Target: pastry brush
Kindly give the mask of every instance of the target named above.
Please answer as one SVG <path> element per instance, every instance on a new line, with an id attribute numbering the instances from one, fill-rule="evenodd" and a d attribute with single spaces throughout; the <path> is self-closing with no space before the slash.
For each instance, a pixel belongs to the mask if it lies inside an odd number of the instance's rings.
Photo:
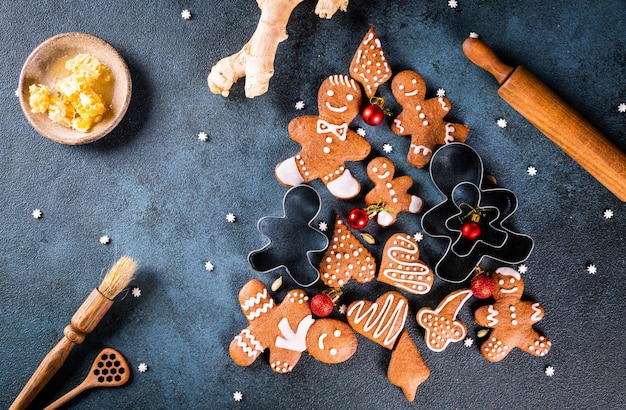
<path id="1" fill-rule="evenodd" d="M 74 346 L 83 342 L 86 335 L 94 330 L 97 325 L 112 305 L 116 296 L 127 287 L 133 276 L 136 269 L 136 262 L 129 257 L 125 256 L 117 261 L 105 276 L 99 286 L 95 288 L 72 317 L 71 324 L 64 328 L 64 336 L 59 342 L 45 357 L 10 407 L 10 410 L 25 409 L 60 368 L 63 364 Z"/>

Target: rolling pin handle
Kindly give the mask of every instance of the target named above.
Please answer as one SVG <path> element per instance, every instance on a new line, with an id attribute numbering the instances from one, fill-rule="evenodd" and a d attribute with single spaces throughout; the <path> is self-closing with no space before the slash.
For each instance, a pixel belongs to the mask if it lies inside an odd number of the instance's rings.
<path id="1" fill-rule="evenodd" d="M 495 77 L 499 84 L 503 84 L 509 77 L 514 70 L 514 68 L 503 63 L 491 49 L 481 40 L 475 37 L 468 37 L 463 43 L 463 50 L 465 54 L 474 64 L 487 71 Z"/>

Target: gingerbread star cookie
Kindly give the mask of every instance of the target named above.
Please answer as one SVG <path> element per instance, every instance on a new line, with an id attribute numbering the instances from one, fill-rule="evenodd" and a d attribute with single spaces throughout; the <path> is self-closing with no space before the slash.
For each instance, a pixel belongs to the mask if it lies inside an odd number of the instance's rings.
<path id="1" fill-rule="evenodd" d="M 411 145 L 406 160 L 415 167 L 422 168 L 428 164 L 436 146 L 450 143 L 454 141 L 465 142 L 469 131 L 467 125 L 453 123 L 443 120 L 449 112 L 451 107 L 450 102 L 446 97 L 426 98 L 426 87 L 424 79 L 414 71 L 406 70 L 397 74 L 392 81 L 392 92 L 397 102 L 402 106 L 403 110 L 394 120 L 391 128 L 394 133 L 401 136 L 411 136 Z"/>
<path id="2" fill-rule="evenodd" d="M 394 178 L 395 168 L 393 162 L 386 158 L 382 157 L 374 158 L 368 165 L 367 172 L 369 177 L 375 185 L 373 189 L 366 194 L 365 199 L 367 204 L 382 208 L 376 212 L 376 221 L 380 226 L 385 227 L 392 225 L 397 220 L 397 215 L 401 212 L 409 212 L 414 214 L 420 212 L 423 206 L 423 201 L 420 197 L 407 193 L 408 189 L 413 185 L 413 180 L 407 175 Z"/>
<path id="3" fill-rule="evenodd" d="M 490 336 L 481 346 L 481 352 L 486 359 L 492 362 L 497 362 L 505 358 L 514 347 L 536 356 L 543 356 L 547 354 L 552 346 L 549 339 L 535 331 L 532 326 L 544 317 L 544 309 L 540 304 L 521 300 L 524 288 L 524 283 L 519 273 L 511 268 L 502 267 L 496 270 L 492 277 L 494 284 L 494 290 L 493 295 L 494 303 L 477 309 L 474 315 L 476 321 L 479 325 L 492 328 Z"/>

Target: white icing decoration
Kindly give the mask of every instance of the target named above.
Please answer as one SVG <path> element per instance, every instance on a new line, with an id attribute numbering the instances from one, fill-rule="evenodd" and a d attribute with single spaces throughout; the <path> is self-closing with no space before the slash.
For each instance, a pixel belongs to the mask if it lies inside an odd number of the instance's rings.
<path id="1" fill-rule="evenodd" d="M 248 329 L 244 329 L 240 334 L 235 337 L 236 345 L 241 348 L 243 352 L 247 354 L 248 357 L 252 357 L 257 355 L 265 349 L 263 347 L 250 332 Z M 245 339 L 248 343 L 245 342 L 242 336 L 245 336 Z"/>
<path id="2" fill-rule="evenodd" d="M 315 321 L 310 314 L 299 322 L 296 332 L 291 329 L 288 319 L 284 316 L 279 322 L 278 327 L 282 336 L 277 336 L 275 343 L 276 347 L 299 352 L 306 350 L 306 335 L 310 327 Z"/>
<path id="3" fill-rule="evenodd" d="M 411 262 L 408 259 L 415 260 L 409 256 L 415 256 L 416 259 L 419 254 L 419 248 L 414 242 L 403 238 L 399 238 L 400 244 L 388 247 L 387 256 L 393 263 L 390 267 L 383 270 L 382 275 L 391 280 L 394 286 L 398 288 L 414 294 L 424 294 L 430 291 L 431 284 L 422 279 L 428 276 L 429 269 L 426 265 L 415 261 Z M 406 275 L 401 275 L 400 279 L 396 276 L 408 271 Z M 422 285 L 423 287 L 416 289 L 413 285 Z M 398 258 L 398 253 L 403 256 Z"/>
<path id="4" fill-rule="evenodd" d="M 354 323 L 358 324 L 366 319 L 363 329 L 366 333 L 375 328 L 372 334 L 373 338 L 378 339 L 383 333 L 388 332 L 383 341 L 384 346 L 392 345 L 404 327 L 404 323 L 408 314 L 408 307 L 403 299 L 399 300 L 393 312 L 390 312 L 395 298 L 394 294 L 388 294 L 383 305 L 377 315 L 376 314 L 379 307 L 378 303 L 373 303 L 364 313 L 362 312 L 365 302 L 362 300 L 355 303 L 348 311 L 348 316 L 354 315 Z M 399 327 L 395 332 L 393 330 L 397 323 L 401 323 Z"/>
<path id="5" fill-rule="evenodd" d="M 397 118 L 393 121 L 397 128 L 400 133 L 404 133 L 405 129 L 401 124 L 401 121 Z"/>
<path id="6" fill-rule="evenodd" d="M 432 152 L 432 150 L 422 145 L 411 144 L 410 147 L 411 148 L 413 149 L 413 154 L 416 155 L 420 153 L 421 153 L 425 156 L 430 155 Z"/>
<path id="7" fill-rule="evenodd" d="M 443 110 L 448 111 L 449 111 L 449 108 L 446 103 L 443 97 L 439 97 L 438 100 L 441 105 Z"/>
<path id="8" fill-rule="evenodd" d="M 341 113 L 345 112 L 348 108 L 347 106 L 335 107 L 330 104 L 330 102 L 326 102 L 326 106 L 329 110 L 337 113 Z"/>
<path id="9" fill-rule="evenodd" d="M 542 314 L 542 312 L 540 308 L 540 304 L 538 303 L 533 303 L 531 306 L 534 312 L 532 316 L 531 317 L 531 321 L 536 322 L 540 320 L 541 320 Z"/>
<path id="10" fill-rule="evenodd" d="M 497 318 L 495 317 L 500 313 L 496 310 L 495 310 L 493 305 L 489 305 L 488 310 L 489 315 L 487 315 L 487 319 L 488 321 L 487 326 L 491 327 L 495 326 L 499 322 Z"/>
<path id="11" fill-rule="evenodd" d="M 496 270 L 496 273 L 498 273 L 505 276 L 511 276 L 518 280 L 521 280 L 521 277 L 519 273 L 514 269 L 506 267 L 501 267 Z"/>
<path id="12" fill-rule="evenodd" d="M 504 288 L 500 288 L 500 292 L 505 294 L 514 293 L 518 291 L 518 287 L 514 287 L 510 289 Z"/>
<path id="13" fill-rule="evenodd" d="M 405 92 L 404 95 L 408 97 L 416 96 L 418 94 L 419 90 L 417 89 L 414 90 L 409 92 Z"/>
<path id="14" fill-rule="evenodd" d="M 328 336 L 326 333 L 322 333 L 319 338 L 318 341 L 318 346 L 320 350 L 324 350 L 325 348 L 324 343 L 324 339 Z"/>
<path id="15" fill-rule="evenodd" d="M 446 132 L 444 140 L 446 144 L 448 144 L 455 141 L 455 139 L 452 135 L 456 130 L 453 124 L 451 123 L 446 123 Z"/>

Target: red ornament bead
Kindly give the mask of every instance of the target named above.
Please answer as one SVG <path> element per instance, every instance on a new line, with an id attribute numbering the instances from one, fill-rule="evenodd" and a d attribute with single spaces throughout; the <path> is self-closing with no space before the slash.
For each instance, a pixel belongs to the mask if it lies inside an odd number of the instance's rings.
<path id="1" fill-rule="evenodd" d="M 492 279 L 488 276 L 483 274 L 479 274 L 472 279 L 471 284 L 471 290 L 474 296 L 478 298 L 483 299 L 490 297 L 493 293 L 495 287 Z"/>
<path id="2" fill-rule="evenodd" d="M 334 307 L 334 304 L 331 298 L 325 293 L 321 293 L 312 297 L 310 302 L 310 306 L 311 312 L 315 315 L 319 317 L 325 317 L 329 315 L 332 311 Z"/>
<path id="3" fill-rule="evenodd" d="M 461 227 L 461 234 L 463 238 L 470 240 L 477 240 L 480 236 L 482 232 L 480 225 L 476 222 L 472 221 L 468 221 L 463 223 Z"/>
<path id="4" fill-rule="evenodd" d="M 373 126 L 379 125 L 383 121 L 384 115 L 383 109 L 379 106 L 374 104 L 370 104 L 363 109 L 362 114 L 363 119 L 368 125 Z"/>
<path id="5" fill-rule="evenodd" d="M 349 212 L 347 221 L 348 225 L 354 229 L 360 229 L 364 228 L 367 224 L 369 220 L 369 216 L 365 210 L 360 208 L 356 208 Z"/>

